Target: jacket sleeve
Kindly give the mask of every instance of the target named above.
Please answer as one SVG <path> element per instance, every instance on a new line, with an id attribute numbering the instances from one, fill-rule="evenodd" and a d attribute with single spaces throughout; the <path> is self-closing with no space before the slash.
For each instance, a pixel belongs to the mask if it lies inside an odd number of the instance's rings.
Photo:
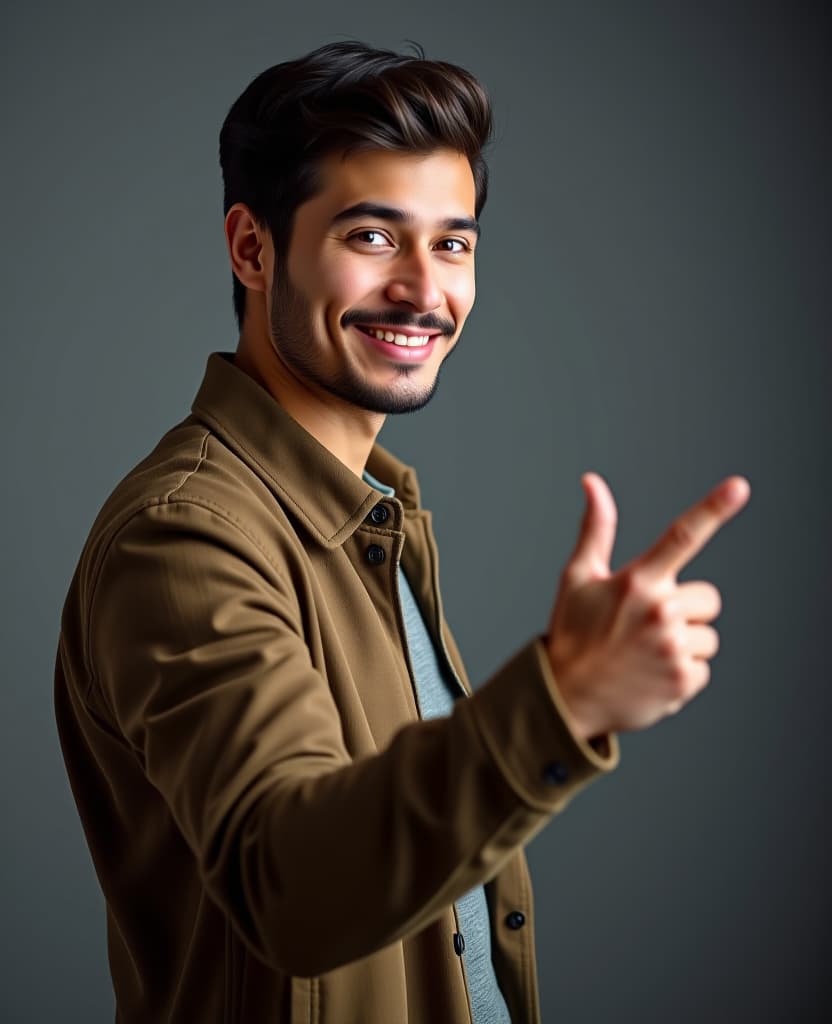
<path id="1" fill-rule="evenodd" d="M 585 784 L 618 762 L 615 737 L 597 749 L 572 737 L 539 639 L 532 640 L 470 697 L 457 702 L 449 718 L 409 723 L 380 753 L 353 760 L 344 745 L 339 713 L 325 676 L 313 666 L 306 646 L 300 605 L 285 566 L 274 565 L 256 541 L 222 511 L 190 501 L 168 501 L 141 510 L 119 530 L 103 558 L 89 607 L 88 661 L 98 695 L 152 785 L 159 791 L 194 855 L 206 888 L 256 955 L 272 966 L 296 975 L 317 975 L 366 955 L 427 925 L 465 892 L 493 877 L 518 846 L 529 841 Z"/>

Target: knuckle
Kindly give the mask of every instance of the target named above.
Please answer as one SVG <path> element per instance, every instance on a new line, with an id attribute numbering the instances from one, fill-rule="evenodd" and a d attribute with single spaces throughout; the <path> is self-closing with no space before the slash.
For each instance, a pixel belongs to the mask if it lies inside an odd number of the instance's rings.
<path id="1" fill-rule="evenodd" d="M 679 652 L 676 639 L 672 635 L 662 634 L 657 643 L 657 649 L 659 656 L 670 661 L 674 661 Z"/>
<path id="2" fill-rule="evenodd" d="M 621 573 L 619 583 L 622 596 L 627 599 L 645 603 L 649 602 L 647 584 L 641 573 L 636 568 L 630 568 L 625 570 Z"/>
<path id="3" fill-rule="evenodd" d="M 683 645 L 680 637 L 677 631 L 666 630 L 659 634 L 657 642 L 657 649 L 659 656 L 671 662 L 671 669 L 677 668 L 680 664 L 680 657 L 683 652 Z"/>
<path id="4" fill-rule="evenodd" d="M 660 625 L 668 625 L 675 619 L 676 609 L 674 602 L 669 599 L 658 599 L 651 602 L 648 607 L 647 618 L 651 624 Z"/>
<path id="5" fill-rule="evenodd" d="M 559 576 L 559 584 L 562 589 L 571 589 L 578 580 L 578 571 L 576 566 L 569 562 L 563 568 Z"/>
<path id="6" fill-rule="evenodd" d="M 683 700 L 687 698 L 689 682 L 688 675 L 684 667 L 680 662 L 676 662 L 670 668 L 668 672 L 668 686 L 671 697 L 675 700 Z"/>
<path id="7" fill-rule="evenodd" d="M 683 549 L 689 548 L 695 542 L 695 535 L 691 526 L 687 520 L 683 518 L 674 521 L 670 528 L 670 538 L 675 545 Z"/>
<path id="8" fill-rule="evenodd" d="M 701 663 L 699 683 L 699 689 L 704 688 L 709 682 L 711 678 L 711 669 L 709 663 L 704 660 Z"/>
<path id="9" fill-rule="evenodd" d="M 579 558 L 571 558 L 563 567 L 559 577 L 561 581 L 571 587 L 579 587 L 590 580 L 595 578 L 592 567 L 587 565 L 586 561 Z"/>
<path id="10" fill-rule="evenodd" d="M 710 667 L 706 660 L 698 659 L 693 659 L 686 662 L 679 661 L 672 666 L 668 673 L 668 683 L 667 704 L 669 714 L 675 714 L 707 686 L 711 676 Z"/>

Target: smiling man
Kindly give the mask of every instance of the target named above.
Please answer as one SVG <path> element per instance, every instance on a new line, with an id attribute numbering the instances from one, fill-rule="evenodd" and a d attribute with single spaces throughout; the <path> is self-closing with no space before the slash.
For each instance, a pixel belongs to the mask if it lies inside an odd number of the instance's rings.
<path id="1" fill-rule="evenodd" d="M 586 513 L 575 549 L 563 572 L 548 625 L 473 691 L 442 611 L 430 514 L 421 507 L 415 474 L 375 441 L 386 416 L 426 405 L 475 301 L 474 263 L 488 181 L 482 154 L 492 123 L 487 97 L 476 79 L 459 67 L 344 42 L 269 69 L 254 79 L 228 112 L 220 137 L 226 232 L 239 334 L 236 352 L 212 352 L 191 410 L 115 488 L 92 526 L 64 606 L 55 675 L 57 721 L 67 770 L 106 903 L 109 957 L 120 1023 L 533 1024 L 539 1020 L 532 890 L 522 848 L 587 784 L 616 766 L 618 730 L 643 728 L 678 710 L 707 684 L 720 596 L 707 581 L 676 583 L 677 572 L 748 499 L 747 481 L 733 476 L 680 516 L 647 552 L 614 574 L 609 565 L 615 532 L 616 504 L 601 477 L 585 473 Z"/>
<path id="2" fill-rule="evenodd" d="M 268 390 L 291 416 L 360 477 L 386 414 L 414 411 L 426 405 L 436 388 L 440 366 L 456 344 L 474 300 L 474 253 L 478 236 L 476 188 L 468 156 L 446 146 L 427 153 L 376 150 L 328 154 L 316 167 L 320 190 L 295 211 L 291 244 L 284 260 L 276 259 L 270 236 L 261 231 L 246 204 L 234 204 L 225 217 L 235 278 L 265 298 L 247 309 L 235 362 Z M 249 257 L 253 247 L 259 253 L 256 266 Z"/>

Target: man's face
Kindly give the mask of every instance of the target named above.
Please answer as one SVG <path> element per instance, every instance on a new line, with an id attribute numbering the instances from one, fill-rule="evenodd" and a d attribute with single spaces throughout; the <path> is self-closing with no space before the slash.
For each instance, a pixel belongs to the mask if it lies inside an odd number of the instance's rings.
<path id="1" fill-rule="evenodd" d="M 270 316 L 273 345 L 286 368 L 300 386 L 380 414 L 413 411 L 425 405 L 435 391 L 441 364 L 456 344 L 475 297 L 474 249 L 477 241 L 474 179 L 467 157 L 443 148 L 424 156 L 376 150 L 341 157 L 340 153 L 326 158 L 320 167 L 322 190 L 297 208 L 285 266 L 276 257 L 271 296 Z"/>

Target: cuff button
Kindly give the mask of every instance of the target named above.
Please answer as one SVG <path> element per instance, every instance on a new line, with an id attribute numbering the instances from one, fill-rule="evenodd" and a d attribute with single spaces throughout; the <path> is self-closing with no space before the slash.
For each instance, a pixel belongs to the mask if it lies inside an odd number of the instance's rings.
<path id="1" fill-rule="evenodd" d="M 505 919 L 505 923 L 510 930 L 519 930 L 525 923 L 525 915 L 519 911 L 511 911 Z"/>
<path id="2" fill-rule="evenodd" d="M 554 761 L 545 766 L 543 777 L 547 784 L 552 785 L 562 785 L 568 780 L 569 774 L 567 767 L 562 762 Z"/>

